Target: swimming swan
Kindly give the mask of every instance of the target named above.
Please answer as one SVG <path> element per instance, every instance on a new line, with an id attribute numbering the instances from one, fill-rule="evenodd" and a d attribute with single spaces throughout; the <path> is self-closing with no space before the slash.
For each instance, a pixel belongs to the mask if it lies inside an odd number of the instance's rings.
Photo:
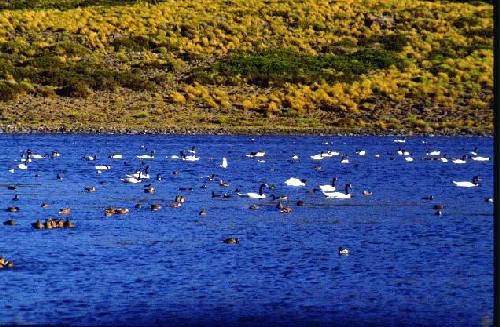
<path id="1" fill-rule="evenodd" d="M 338 177 L 334 177 L 332 180 L 331 184 L 323 185 L 321 185 L 319 186 L 321 191 L 324 192 L 335 192 L 336 190 L 336 182 L 338 179 Z"/>
<path id="2" fill-rule="evenodd" d="M 452 181 L 455 186 L 460 187 L 475 187 L 479 186 L 479 183 L 480 179 L 478 176 L 474 176 L 472 180 L 470 181 Z"/>
<path id="3" fill-rule="evenodd" d="M 258 199 L 262 199 L 267 197 L 266 194 L 263 193 L 263 189 L 269 186 L 266 184 L 261 184 L 259 188 L 259 193 L 251 193 L 253 192 L 245 193 L 236 193 L 241 197 L 246 197 Z"/>
<path id="4" fill-rule="evenodd" d="M 285 181 L 285 184 L 288 186 L 294 186 L 298 187 L 305 186 L 305 183 L 307 181 L 303 179 L 299 179 L 297 178 L 292 177 Z"/>
<path id="5" fill-rule="evenodd" d="M 345 184 L 345 192 L 323 192 L 324 195 L 328 198 L 344 199 L 348 199 L 351 198 L 350 189 L 351 191 L 352 185 L 350 184 Z"/>

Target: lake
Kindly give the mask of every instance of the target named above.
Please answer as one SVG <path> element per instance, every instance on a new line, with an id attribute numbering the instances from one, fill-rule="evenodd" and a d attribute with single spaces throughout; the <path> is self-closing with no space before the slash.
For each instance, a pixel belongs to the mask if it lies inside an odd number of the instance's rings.
<path id="1" fill-rule="evenodd" d="M 0 187 L 3 220 L 16 219 L 16 226 L 0 225 L 0 255 L 15 262 L 15 267 L 0 270 L 3 294 L 0 300 L 0 324 L 160 325 L 181 326 L 266 326 L 481 326 L 493 320 L 493 241 L 494 207 L 485 198 L 493 197 L 493 138 L 467 137 L 407 137 L 405 143 L 394 143 L 395 137 L 295 137 L 107 135 L 0 135 Z M 71 207 L 70 219 L 77 225 L 72 229 L 35 230 L 30 223 L 59 215 L 58 210 Z M 337 189 L 343 191 L 346 183 L 352 184 L 352 199 L 329 199 L 316 189 L 338 175 Z M 28 149 L 43 156 L 57 150 L 61 155 L 56 158 L 33 159 L 25 170 L 19 168 L 21 152 Z M 144 168 L 149 165 L 150 180 L 135 184 L 123 183 L 124 176 Z M 349 164 L 340 164 L 341 155 L 313 161 L 310 156 L 332 149 L 348 156 Z M 475 149 L 478 155 L 491 158 L 484 162 L 467 159 L 465 165 L 451 162 Z M 294 211 L 289 214 L 281 213 L 270 194 L 289 196 L 283 204 Z M 476 174 L 482 179 L 478 187 L 464 188 L 455 186 L 452 181 L 470 181 Z M 241 198 L 235 193 L 257 192 L 263 182 L 266 199 Z M 194 145 L 198 161 L 191 162 L 173 158 L 183 150 L 187 155 Z M 105 217 L 106 207 L 128 207 L 129 214 Z M 291 177 L 307 180 L 304 187 L 291 187 L 283 183 Z M 450 161 L 424 160 L 433 149 Z M 176 208 L 169 207 L 177 195 L 183 195 L 186 201 Z M 245 155 L 255 151 L 266 151 L 265 157 L 250 158 Z M 207 177 L 214 174 L 230 186 L 221 186 Z M 155 158 L 142 161 L 135 157 L 153 151 Z M 413 162 L 395 152 L 400 148 L 409 151 Z M 152 184 L 157 191 L 152 194 L 144 193 L 144 184 Z M 239 244 L 224 244 L 223 239 L 239 237 Z M 339 256 L 338 247 L 349 248 L 350 256 Z M 95 165 L 110 165 L 111 169 L 97 173 Z M 445 205 L 440 217 L 432 207 L 437 204 Z M 111 153 L 122 153 L 123 159 L 108 159 Z M 97 155 L 96 161 L 82 160 L 83 155 Z M 160 211 L 150 211 L 150 204 L 162 204 Z M 219 167 L 223 156 L 227 158 L 228 169 Z M 5 210 L 12 205 L 20 208 L 16 213 Z M 84 187 L 95 186 L 96 192 L 85 192 Z M 227 192 L 228 198 L 212 197 L 212 190 L 217 196 Z M 355 150 L 366 150 L 365 156 L 357 155 Z M 362 194 L 365 190 L 373 193 L 370 197 Z M 253 203 L 258 205 L 256 210 L 248 209 Z M 203 207 L 208 215 L 198 215 Z M 140 202 L 144 208 L 134 208 Z"/>

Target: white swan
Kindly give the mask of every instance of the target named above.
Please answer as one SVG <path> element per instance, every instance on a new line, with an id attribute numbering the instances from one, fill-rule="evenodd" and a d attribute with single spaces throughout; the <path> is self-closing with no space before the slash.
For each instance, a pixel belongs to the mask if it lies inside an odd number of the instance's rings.
<path id="1" fill-rule="evenodd" d="M 261 184 L 259 188 L 259 192 L 257 193 L 252 192 L 246 193 L 237 193 L 237 195 L 241 197 L 245 197 L 257 199 L 262 199 L 268 197 L 263 192 L 264 187 L 268 187 L 268 185 L 266 184 Z"/>
<path id="2" fill-rule="evenodd" d="M 466 162 L 466 160 L 462 159 L 453 159 L 452 162 L 456 164 L 465 164 Z"/>
<path id="3" fill-rule="evenodd" d="M 142 180 L 138 178 L 136 178 L 132 176 L 126 175 L 128 176 L 124 179 L 121 180 L 126 183 L 130 183 L 134 184 L 142 182 Z"/>
<path id="4" fill-rule="evenodd" d="M 442 151 L 434 150 L 428 153 L 425 154 L 427 155 L 434 156 L 438 156 L 442 153 L 440 152 Z"/>
<path id="5" fill-rule="evenodd" d="M 412 157 L 408 157 L 408 156 L 404 158 L 405 160 L 405 161 L 409 162 L 413 162 L 414 160 Z"/>
<path id="6" fill-rule="evenodd" d="M 339 179 L 336 177 L 335 176 L 332 180 L 331 184 L 321 185 L 319 186 L 321 191 L 324 192 L 335 192 L 336 190 L 336 181 Z"/>
<path id="7" fill-rule="evenodd" d="M 41 159 L 46 158 L 42 155 L 38 154 L 31 154 L 30 157 L 32 159 Z"/>
<path id="8" fill-rule="evenodd" d="M 285 184 L 288 186 L 294 186 L 298 187 L 305 186 L 305 180 L 292 177 L 285 181 Z"/>
<path id="9" fill-rule="evenodd" d="M 110 154 L 112 155 L 108 156 L 108 158 L 113 159 L 121 159 L 124 157 L 120 154 L 114 153 L 115 154 Z"/>
<path id="10" fill-rule="evenodd" d="M 342 158 L 340 162 L 341 164 L 345 164 L 349 163 L 349 159 L 345 156 L 343 157 Z"/>
<path id="11" fill-rule="evenodd" d="M 404 156 L 408 156 L 411 154 L 407 151 L 402 149 L 400 149 L 397 151 L 398 155 Z"/>
<path id="12" fill-rule="evenodd" d="M 24 170 L 28 169 L 28 166 L 26 164 L 22 163 L 21 162 L 18 166 L 18 169 Z"/>
<path id="13" fill-rule="evenodd" d="M 479 186 L 479 182 L 480 180 L 478 176 L 474 176 L 474 178 L 470 181 L 452 181 L 455 186 L 460 187 L 475 187 Z"/>
<path id="14" fill-rule="evenodd" d="M 321 160 L 325 158 L 324 153 L 325 152 L 320 152 L 322 153 L 310 156 L 311 159 L 316 160 Z"/>
<path id="15" fill-rule="evenodd" d="M 170 158 L 173 159 L 179 159 L 179 156 L 177 155 L 171 155 Z"/>
<path id="16" fill-rule="evenodd" d="M 470 158 L 473 160 L 476 161 L 489 161 L 490 159 L 489 157 L 475 156 Z"/>
<path id="17" fill-rule="evenodd" d="M 111 166 L 109 165 L 97 165 L 96 164 L 95 169 L 99 171 L 103 171 L 111 169 Z"/>
<path id="18" fill-rule="evenodd" d="M 222 158 L 222 162 L 220 166 L 220 167 L 226 169 L 228 166 L 228 162 L 226 158 L 224 157 Z"/>
<path id="19" fill-rule="evenodd" d="M 407 141 L 404 139 L 396 139 L 392 141 L 395 143 L 404 143 Z"/>
<path id="20" fill-rule="evenodd" d="M 126 175 L 126 177 L 130 178 L 143 179 L 148 179 L 150 178 L 149 174 L 145 174 L 141 171 L 136 171 L 134 174 L 130 175 Z"/>
<path id="21" fill-rule="evenodd" d="M 351 191 L 351 184 L 346 184 L 345 187 L 345 192 L 323 192 L 324 196 L 328 198 L 343 199 L 347 199 L 351 198 L 350 189 Z"/>
<path id="22" fill-rule="evenodd" d="M 364 150 L 358 150 L 357 149 L 356 154 L 360 156 L 364 156 L 366 153 L 366 151 Z"/>
<path id="23" fill-rule="evenodd" d="M 245 156 L 248 157 L 252 158 L 259 157 L 264 157 L 266 153 L 267 152 L 261 151 L 257 151 L 255 152 L 251 152 Z"/>
<path id="24" fill-rule="evenodd" d="M 293 160 L 299 160 L 299 159 L 298 155 L 294 154 L 293 155 L 291 158 Z"/>
<path id="25" fill-rule="evenodd" d="M 448 159 L 444 157 L 442 157 L 441 156 L 440 161 L 445 163 L 448 162 Z"/>
<path id="26" fill-rule="evenodd" d="M 183 156 L 180 158 L 184 161 L 191 161 L 189 162 L 199 161 L 200 158 L 195 156 L 196 155 L 186 155 L 188 156 Z"/>
<path id="27" fill-rule="evenodd" d="M 145 155 L 140 155 L 136 156 L 136 158 L 141 159 L 154 159 L 154 155 L 150 154 L 149 155 L 147 154 L 143 154 Z"/>

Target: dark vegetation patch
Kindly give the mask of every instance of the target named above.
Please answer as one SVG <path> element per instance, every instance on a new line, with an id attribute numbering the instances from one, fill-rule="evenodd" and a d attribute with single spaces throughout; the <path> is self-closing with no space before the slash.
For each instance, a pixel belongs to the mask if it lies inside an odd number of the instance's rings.
<path id="1" fill-rule="evenodd" d="M 300 53 L 287 49 L 277 49 L 265 50 L 255 53 L 233 53 L 218 61 L 208 69 L 194 69 L 189 79 L 208 84 L 217 84 L 236 85 L 242 82 L 264 87 L 273 86 L 281 86 L 287 83 L 296 83 L 309 84 L 322 81 L 330 82 L 341 81 L 354 81 L 361 75 L 376 69 L 385 69 L 393 65 L 399 68 L 404 68 L 404 62 L 398 56 L 396 52 L 382 49 L 373 49 L 365 48 L 349 54 L 323 54 L 312 56 Z"/>
<path id="2" fill-rule="evenodd" d="M 135 90 L 153 90 L 156 84 L 162 82 L 162 78 L 167 74 L 169 67 L 156 67 L 164 70 L 159 76 L 149 77 L 143 67 L 130 69 L 124 71 L 114 69 L 94 56 L 90 50 L 77 43 L 69 41 L 63 41 L 45 48 L 32 48 L 27 45 L 14 42 L 8 42 L 0 45 L 0 78 L 11 76 L 17 81 L 23 81 L 25 86 L 32 87 L 22 87 L 17 83 L 8 83 L 4 82 L 0 88 L 0 98 L 4 100 L 11 100 L 17 94 L 24 92 L 39 93 L 35 91 L 40 87 L 51 88 L 58 94 L 62 96 L 79 97 L 86 97 L 94 90 L 114 90 L 120 86 Z"/>

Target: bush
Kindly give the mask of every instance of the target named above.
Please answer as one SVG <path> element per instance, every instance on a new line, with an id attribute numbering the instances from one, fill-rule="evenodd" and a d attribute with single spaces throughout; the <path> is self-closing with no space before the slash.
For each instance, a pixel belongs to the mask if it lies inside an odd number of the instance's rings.
<path id="1" fill-rule="evenodd" d="M 197 69 L 192 72 L 190 79 L 197 82 L 217 84 L 221 83 L 230 84 L 237 84 L 243 81 L 256 85 L 266 87 L 273 85 L 278 86 L 288 83 L 296 83 L 309 84 L 322 81 L 332 82 L 337 81 L 351 81 L 357 79 L 361 74 L 365 74 L 374 69 L 384 69 L 394 65 L 400 68 L 404 67 L 404 63 L 393 51 L 374 49 L 363 49 L 351 54 L 336 55 L 330 54 L 323 54 L 316 56 L 309 56 L 287 49 L 273 49 L 254 53 L 234 53 L 217 62 L 207 70 Z"/>

